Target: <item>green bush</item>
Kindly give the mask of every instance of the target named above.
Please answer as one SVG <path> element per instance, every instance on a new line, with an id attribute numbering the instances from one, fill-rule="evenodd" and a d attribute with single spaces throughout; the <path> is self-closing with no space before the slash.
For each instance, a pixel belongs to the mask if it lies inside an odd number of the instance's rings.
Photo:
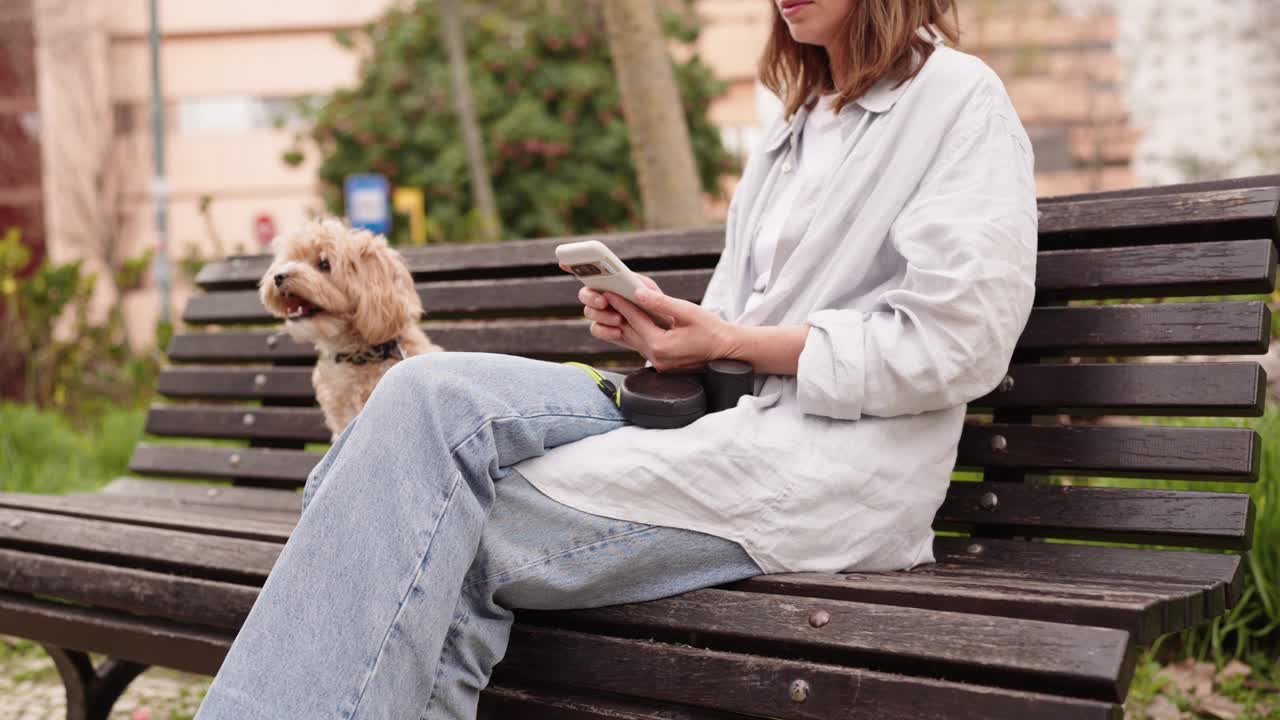
<path id="1" fill-rule="evenodd" d="M 467 0 L 465 25 L 470 79 L 503 228 L 509 237 L 546 237 L 633 227 L 642 221 L 636 177 L 599 8 L 586 0 Z M 422 1 L 392 8 L 384 17 L 355 33 L 342 33 L 337 40 L 362 55 L 359 82 L 354 88 L 342 90 L 306 109 L 313 121 L 306 148 L 300 143 L 281 159 L 289 165 L 302 163 L 305 152 L 319 151 L 321 188 L 331 211 L 342 214 L 342 184 L 347 174 L 381 172 L 393 185 L 423 189 L 431 242 L 467 240 L 477 234 L 465 155 L 454 113 L 448 66 L 434 2 Z M 726 88 L 696 56 L 673 65 L 704 190 L 718 195 L 720 178 L 733 164 L 707 114 L 711 100 Z M 665 19 L 669 37 L 692 44 L 698 32 L 690 19 L 670 13 Z M 391 240 L 403 241 L 405 233 L 401 227 Z"/>
<path id="2" fill-rule="evenodd" d="M 109 309 L 103 322 L 90 319 L 90 306 L 98 276 L 82 271 L 80 261 L 55 265 L 46 259 L 27 276 L 22 276 L 31 257 L 16 229 L 10 229 L 0 240 L 0 346 L 17 354 L 21 378 L 16 399 L 41 407 L 59 409 L 76 424 L 91 422 L 112 407 L 137 407 L 151 395 L 160 363 L 158 351 L 137 353 L 127 345 L 124 313 L 118 305 Z M 151 261 L 151 251 L 137 258 L 126 260 L 114 273 L 115 286 L 123 292 L 138 287 Z M 69 315 L 71 326 L 63 338 L 55 330 L 56 325 Z M 167 327 L 157 328 L 158 343 L 167 340 Z"/>
<path id="3" fill-rule="evenodd" d="M 114 409 L 105 411 L 82 429 L 78 429 L 60 412 L 12 403 L 0 403 L 0 491 L 58 493 L 96 489 L 118 476 L 126 474 L 128 461 L 135 444 L 142 436 L 146 413 L 145 409 Z"/>

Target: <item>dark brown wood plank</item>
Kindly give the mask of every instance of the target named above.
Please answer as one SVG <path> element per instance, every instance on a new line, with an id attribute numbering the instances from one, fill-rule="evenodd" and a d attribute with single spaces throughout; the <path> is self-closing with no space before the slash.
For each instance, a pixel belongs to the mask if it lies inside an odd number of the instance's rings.
<path id="1" fill-rule="evenodd" d="M 1179 363 L 1093 363 L 1048 365 L 1018 364 L 1011 366 L 1006 380 L 986 396 L 970 403 L 970 407 L 1025 411 L 1031 413 L 1062 413 L 1085 416 L 1109 414 L 1224 416 L 1261 416 L 1265 404 L 1267 381 L 1263 368 L 1257 363 Z"/>
<path id="2" fill-rule="evenodd" d="M 17 636 L 60 647 L 98 653 L 130 661 L 208 675 L 216 674 L 235 634 L 154 619 L 146 619 L 110 611 L 32 599 L 12 593 L 0 592 L 0 633 Z"/>
<path id="3" fill-rule="evenodd" d="M 1069 486 L 1026 485 L 1015 483 L 953 482 L 935 519 L 942 529 L 1001 526 L 1018 535 L 1094 539 L 1209 548 L 1248 549 L 1251 540 L 1254 508 L 1248 494 Z"/>
<path id="4" fill-rule="evenodd" d="M 1110 629 L 1036 621 L 815 598 L 782 602 L 774 595 L 705 589 L 650 602 L 573 611 L 521 614 L 522 621 L 633 638 L 649 638 L 715 649 L 982 682 L 1020 689 L 1052 688 L 1065 694 L 1111 700 L 1123 696 L 1133 661 L 1128 633 Z M 809 621 L 814 613 L 825 613 L 829 621 L 817 628 Z"/>
<path id="5" fill-rule="evenodd" d="M 582 285 L 577 279 L 562 273 L 558 276 L 513 279 L 437 281 L 417 284 L 418 294 L 429 316 L 473 314 L 514 314 L 521 315 L 556 312 L 581 313 L 581 306 L 576 296 Z M 278 321 L 262 305 L 255 290 L 241 290 L 191 295 L 182 317 L 186 323 L 268 323 Z M 658 271 L 649 274 L 668 295 L 696 302 L 701 299 L 711 273 L 710 269 Z"/>
<path id="6" fill-rule="evenodd" d="M 1211 240 L 1276 238 L 1280 187 L 1228 187 L 1219 185 L 1218 189 L 1170 193 L 1157 188 L 1076 198 L 1056 198 L 1042 202 L 1040 222 L 1041 244 L 1046 248 L 1072 241 L 1091 240 L 1095 243 L 1122 238 L 1138 241 Z M 438 246 L 400 249 L 411 271 L 419 278 L 494 275 L 496 270 L 512 272 L 553 269 L 555 245 L 586 239 L 598 239 L 608 243 L 621 258 L 637 269 L 671 269 L 674 261 L 701 256 L 704 262 L 719 255 L 723 245 L 723 227 L 712 226 L 685 230 L 655 231 L 519 241 L 490 245 Z M 254 288 L 270 262 L 268 256 L 239 256 L 206 265 L 196 279 L 204 289 Z"/>
<path id="7" fill-rule="evenodd" d="M 549 689 L 516 688 L 491 686 L 482 691 L 476 720 L 584 720 L 747 720 L 748 716 L 653 701 L 624 700 L 617 697 L 595 696 L 562 688 Z"/>
<path id="8" fill-rule="evenodd" d="M 122 508 L 102 501 L 91 494 L 75 496 L 55 496 L 15 493 L 0 493 L 0 508 L 35 511 L 72 517 L 76 517 L 219 536 L 282 543 L 287 540 L 293 526 L 292 522 L 218 516 L 205 517 L 186 511 L 144 506 L 140 504 Z"/>
<path id="9" fill-rule="evenodd" d="M 1154 245 L 1129 247 L 1073 249 L 1040 252 L 1038 257 L 1036 283 L 1040 298 L 1047 300 L 1094 298 L 1159 297 L 1201 295 L 1267 293 L 1275 286 L 1276 247 L 1269 237 L 1256 240 Z"/>
<path id="10" fill-rule="evenodd" d="M 1074 474 L 1222 480 L 1246 482 L 1256 480 L 1260 465 L 1260 439 L 1254 430 L 1235 428 L 1028 426 L 1009 424 L 969 425 L 962 432 L 957 461 L 960 467 L 993 467 L 1053 470 Z M 207 406 L 153 406 L 146 429 L 153 434 L 227 438 L 269 437 L 324 443 L 329 436 L 319 408 L 254 408 Z M 175 472 L 187 467 L 190 475 L 227 477 L 241 469 L 268 480 L 305 480 L 303 469 L 315 455 L 285 450 L 248 452 L 238 449 L 208 448 L 192 453 L 187 463 L 179 451 L 155 447 L 137 451 L 144 456 L 130 466 L 134 472 Z"/>
<path id="11" fill-rule="evenodd" d="M 1270 338 L 1270 313 L 1264 301 L 1206 303 L 1198 302 L 1078 307 L 1042 307 L 1034 310 L 1018 342 L 1019 350 L 1043 355 L 1127 355 L 1218 354 L 1265 354 Z"/>
<path id="12" fill-rule="evenodd" d="M 101 491 L 104 495 L 172 500 L 224 506 L 231 508 L 269 510 L 279 512 L 297 512 L 301 502 L 301 496 L 298 492 L 256 487 L 240 487 L 225 485 L 211 485 L 200 483 L 122 477 L 114 480 Z"/>
<path id="13" fill-rule="evenodd" d="M 169 366 L 162 369 L 156 390 L 163 395 L 175 398 L 248 398 L 260 400 L 278 399 L 314 402 L 314 391 L 311 378 L 312 367 L 274 367 Z"/>
<path id="14" fill-rule="evenodd" d="M 1035 308 L 1018 346 L 1022 350 L 1047 355 L 1216 353 L 1265 354 L 1270 331 L 1270 312 L 1263 301 L 1211 303 L 1177 303 L 1051 308 Z M 585 319 L 431 323 L 423 327 L 433 340 L 449 350 L 506 353 L 537 357 L 620 356 L 616 347 L 590 337 Z M 167 353 L 175 362 L 314 362 L 315 350 L 274 331 L 250 331 L 246 332 L 182 333 L 172 338 Z"/>
<path id="15" fill-rule="evenodd" d="M 0 585 L 5 591 L 59 598 L 88 605 L 224 629 L 237 630 L 250 610 L 259 591 L 254 587 L 102 564 L 0 548 Z"/>
<path id="16" fill-rule="evenodd" d="M 323 414 L 318 408 L 236 407 L 197 405 L 169 406 L 153 405 L 149 411 L 145 428 L 150 434 L 212 438 L 283 439 L 316 442 L 329 442 L 332 433 L 325 427 Z"/>
<path id="17" fill-rule="evenodd" d="M 1256 481 L 1261 463 L 1261 439 L 1255 431 L 1245 428 L 1086 426 L 1036 426 L 996 423 L 965 425 L 959 446 L 957 465 L 965 467 L 1019 468 L 1042 471 L 1052 470 L 1077 475 L 1100 475 L 1219 480 L 1242 482 Z"/>
<path id="18" fill-rule="evenodd" d="M 1158 242 L 1268 238 L 1274 240 L 1280 237 L 1280 187 L 1247 187 L 1241 188 L 1172 194 L 1109 197 L 1043 204 L 1040 208 L 1040 247 L 1046 249 L 1077 245 L 1096 245 L 1117 242 Z"/>
<path id="19" fill-rule="evenodd" d="M 1047 695 L 945 680 L 891 674 L 880 671 L 668 645 L 649 641 L 601 637 L 568 631 L 516 625 L 506 659 L 494 669 L 496 683 L 525 682 L 617 693 L 787 720 L 826 720 L 837 717 L 866 717 L 887 720 L 985 720 L 1035 717 L 1039 720 L 1120 720 L 1119 709 L 1114 703 L 1062 697 L 1056 688 Z M 790 689 L 798 681 L 807 689 L 803 702 L 792 701 Z M 1004 649 L 992 642 L 983 654 L 998 654 Z"/>
<path id="20" fill-rule="evenodd" d="M 635 270 L 675 269 L 693 266 L 708 267 L 722 251 L 724 230 L 721 225 L 698 228 L 662 230 L 515 241 L 494 244 L 444 245 L 414 248 L 398 248 L 416 279 L 435 278 L 457 279 L 498 276 L 499 272 L 516 276 L 533 272 L 548 275 L 558 273 L 554 250 L 559 244 L 594 239 L 606 242 L 619 257 Z M 196 284 L 207 290 L 222 289 L 243 289 L 255 287 L 269 265 L 269 255 L 234 256 L 206 265 L 197 276 Z"/>
<path id="21" fill-rule="evenodd" d="M 104 510 L 150 512 L 156 511 L 169 513 L 179 517 L 188 517 L 212 523 L 223 520 L 250 521 L 267 525 L 292 526 L 298 518 L 300 502 L 293 507 L 284 509 L 235 507 L 218 502 L 217 498 L 205 498 L 187 499 L 171 497 L 132 496 L 96 493 L 74 493 L 58 497 Z"/>
<path id="22" fill-rule="evenodd" d="M 278 543 L 230 538 L 132 525 L 32 511 L 0 509 L 0 546 L 30 552 L 133 568 L 179 573 L 193 577 L 245 584 L 261 584 L 273 565 L 281 547 Z"/>
<path id="23" fill-rule="evenodd" d="M 1274 286 L 1275 250 L 1272 241 L 1264 239 L 1112 248 L 1073 249 L 1041 252 L 1037 264 L 1037 285 L 1043 299 L 1117 298 L 1266 293 Z M 576 296 L 581 283 L 568 275 L 511 279 L 458 280 L 419 283 L 418 293 L 429 314 L 440 316 L 483 313 L 579 312 Z M 277 321 L 261 304 L 256 290 L 236 290 L 192 295 L 182 315 L 186 323 L 269 323 Z M 708 269 L 656 271 L 649 274 L 667 294 L 695 302 L 701 299 L 712 271 Z"/>
<path id="24" fill-rule="evenodd" d="M 1128 632 L 1136 643 L 1148 643 L 1163 634 L 1183 629 L 1189 625 L 1187 602 L 1195 603 L 1195 622 L 1203 619 L 1203 599 L 1197 586 L 1148 586 L 1133 582 L 1072 578 L 1039 578 L 1000 569 L 960 568 L 934 563 L 909 572 L 848 574 L 806 573 L 765 575 L 724 586 L 730 590 L 805 598 L 823 598 L 896 607 L 906 607 L 1118 629 Z"/>
<path id="25" fill-rule="evenodd" d="M 1163 185 L 1131 188 L 1127 189 L 1051 196 L 1039 199 L 1039 203 L 1044 204 L 1063 202 L 1072 202 L 1102 198 L 1143 197 L 1151 197 L 1163 195 L 1262 187 L 1280 187 L 1280 174 L 1262 175 Z"/>
<path id="26" fill-rule="evenodd" d="M 170 477 L 189 477 L 233 480 L 239 478 L 249 478 L 276 488 L 293 489 L 305 483 L 312 468 L 323 456 L 319 453 L 288 449 L 201 447 L 139 443 L 130 461 L 129 469 L 132 473 Z"/>
<path id="27" fill-rule="evenodd" d="M 934 553 L 939 563 L 1004 571 L 1023 572 L 1052 577 L 1075 577 L 1143 582 L 1167 582 L 1172 579 L 1204 588 L 1207 600 L 1206 617 L 1214 617 L 1233 605 L 1243 586 L 1243 566 L 1239 554 L 1182 550 L 1164 550 L 1056 542 L 1031 542 L 985 538 L 943 537 L 935 538 Z"/>
<path id="28" fill-rule="evenodd" d="M 1002 383 L 995 391 L 970 404 L 976 408 L 1017 409 L 1040 413 L 1058 412 L 1084 416 L 1111 414 L 1224 416 L 1261 416 L 1265 400 L 1266 378 L 1260 364 L 1252 363 L 1097 363 L 1049 365 L 1015 364 L 1010 369 L 1011 382 Z M 314 402 L 309 367 L 284 367 L 170 366 L 161 371 L 159 393 L 177 399 L 231 399 L 260 400 L 283 398 L 299 402 Z"/>

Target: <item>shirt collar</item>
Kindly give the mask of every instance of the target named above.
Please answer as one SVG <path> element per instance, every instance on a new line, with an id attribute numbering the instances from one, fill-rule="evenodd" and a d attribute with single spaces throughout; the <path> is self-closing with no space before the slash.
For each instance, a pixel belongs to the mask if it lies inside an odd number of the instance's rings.
<path id="1" fill-rule="evenodd" d="M 887 112 L 892 108 L 906 91 L 913 81 L 915 77 L 904 82 L 886 79 L 881 80 L 854 102 L 868 112 L 877 114 Z M 773 152 L 801 131 L 804 125 L 809 111 L 807 107 L 802 105 L 792 117 L 778 128 L 765 147 L 765 152 Z M 934 28 L 930 26 L 920 27 L 917 32 L 934 43 L 935 47 L 943 45 L 946 39 Z"/>

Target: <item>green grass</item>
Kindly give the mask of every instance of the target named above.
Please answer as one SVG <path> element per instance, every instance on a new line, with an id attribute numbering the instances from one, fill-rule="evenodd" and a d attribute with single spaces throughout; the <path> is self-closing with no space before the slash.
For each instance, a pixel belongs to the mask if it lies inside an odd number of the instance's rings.
<path id="1" fill-rule="evenodd" d="M 134 446 L 142 436 L 146 413 L 145 409 L 117 409 L 107 411 L 85 429 L 79 430 L 57 412 L 42 411 L 28 405 L 0 403 L 0 491 L 59 493 L 96 489 L 125 472 Z"/>

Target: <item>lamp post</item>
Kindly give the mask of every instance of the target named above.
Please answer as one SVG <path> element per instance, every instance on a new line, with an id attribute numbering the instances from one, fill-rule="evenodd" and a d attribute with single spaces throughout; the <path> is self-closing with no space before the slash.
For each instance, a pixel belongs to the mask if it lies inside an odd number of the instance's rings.
<path id="1" fill-rule="evenodd" d="M 158 0 L 150 0 L 150 26 L 149 37 L 151 72 L 151 106 L 154 168 L 151 186 L 151 196 L 155 211 L 156 253 L 153 265 L 153 276 L 160 291 L 160 320 L 166 324 L 170 322 L 170 305 L 171 283 L 167 243 L 167 216 L 169 188 L 165 173 L 165 133 L 164 100 L 162 96 L 159 51 L 160 43 L 158 15 Z"/>

